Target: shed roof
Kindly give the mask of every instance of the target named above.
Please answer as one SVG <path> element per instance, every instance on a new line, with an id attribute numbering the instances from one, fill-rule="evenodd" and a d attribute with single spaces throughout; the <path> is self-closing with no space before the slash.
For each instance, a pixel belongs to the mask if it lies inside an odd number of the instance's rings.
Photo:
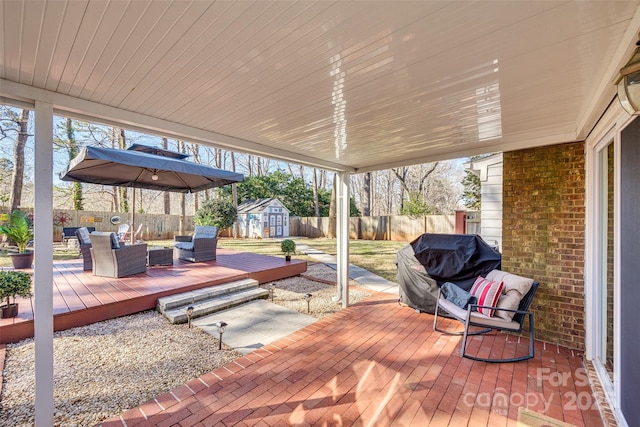
<path id="1" fill-rule="evenodd" d="M 248 200 L 240 204 L 237 209 L 238 214 L 242 214 L 256 212 L 256 211 L 260 212 L 264 211 L 267 207 L 271 206 L 273 202 L 277 203 L 288 212 L 289 211 L 283 203 L 276 198 L 262 198 L 260 199 L 252 200 Z"/>

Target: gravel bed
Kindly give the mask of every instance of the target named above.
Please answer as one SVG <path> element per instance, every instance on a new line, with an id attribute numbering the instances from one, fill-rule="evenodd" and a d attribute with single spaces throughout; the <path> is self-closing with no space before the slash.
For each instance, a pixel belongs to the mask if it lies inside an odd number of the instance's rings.
<path id="1" fill-rule="evenodd" d="M 217 350 L 218 340 L 196 328 L 189 330 L 186 325 L 172 325 L 155 311 L 149 311 L 54 333 L 54 398 L 56 426 L 90 426 L 143 403 L 152 398 L 231 361 L 242 355 L 224 344 L 222 351 Z M 34 420 L 35 380 L 34 340 L 29 339 L 8 345 L 3 377 L 4 381 L 0 401 L 0 427 L 33 426 Z M 321 318 L 340 310 L 341 306 L 330 299 L 337 293 L 335 286 L 299 276 L 275 282 L 274 302 L 306 314 L 308 306 L 303 294 L 311 293 L 310 315 Z M 306 275 L 325 281 L 336 281 L 336 271 L 322 264 L 309 264 Z M 351 293 L 350 303 L 354 303 L 366 297 L 370 293 L 355 288 Z"/>

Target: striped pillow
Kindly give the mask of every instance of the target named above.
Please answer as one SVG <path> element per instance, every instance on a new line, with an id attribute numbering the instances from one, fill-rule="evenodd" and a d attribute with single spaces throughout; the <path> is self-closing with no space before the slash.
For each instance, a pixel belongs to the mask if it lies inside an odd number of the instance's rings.
<path id="1" fill-rule="evenodd" d="M 483 306 L 496 307 L 497 303 L 502 291 L 503 286 L 503 282 L 496 282 L 488 280 L 479 275 L 471 289 L 471 294 L 476 297 L 478 306 Z M 492 318 L 495 311 L 493 308 L 482 308 L 478 307 L 478 312 Z"/>

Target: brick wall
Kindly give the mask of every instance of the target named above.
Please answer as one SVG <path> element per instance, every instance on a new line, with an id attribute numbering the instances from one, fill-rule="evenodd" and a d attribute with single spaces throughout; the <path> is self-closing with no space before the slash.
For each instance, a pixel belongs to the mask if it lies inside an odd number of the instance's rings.
<path id="1" fill-rule="evenodd" d="M 584 264 L 585 242 L 585 156 L 583 143 L 570 143 L 504 153 L 503 210 L 503 270 L 535 279 L 541 283 L 533 302 L 536 325 L 536 338 L 580 350 L 584 349 Z"/>

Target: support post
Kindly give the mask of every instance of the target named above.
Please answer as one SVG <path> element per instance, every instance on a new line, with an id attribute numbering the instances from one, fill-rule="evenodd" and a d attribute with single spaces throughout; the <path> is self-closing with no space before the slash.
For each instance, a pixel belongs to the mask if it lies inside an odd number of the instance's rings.
<path id="1" fill-rule="evenodd" d="M 50 103 L 35 101 L 35 123 L 34 178 L 35 192 L 34 215 L 34 247 L 37 259 L 34 270 L 34 329 L 35 351 L 35 426 L 54 426 L 53 339 L 53 179 L 53 107 Z"/>
<path id="2" fill-rule="evenodd" d="M 337 208 L 336 230 L 337 250 L 337 293 L 333 300 L 338 301 L 342 300 L 342 307 L 345 308 L 349 306 L 349 293 L 348 289 L 349 279 L 349 216 L 350 212 L 349 183 L 349 174 L 345 172 L 337 172 L 336 196 Z"/>

